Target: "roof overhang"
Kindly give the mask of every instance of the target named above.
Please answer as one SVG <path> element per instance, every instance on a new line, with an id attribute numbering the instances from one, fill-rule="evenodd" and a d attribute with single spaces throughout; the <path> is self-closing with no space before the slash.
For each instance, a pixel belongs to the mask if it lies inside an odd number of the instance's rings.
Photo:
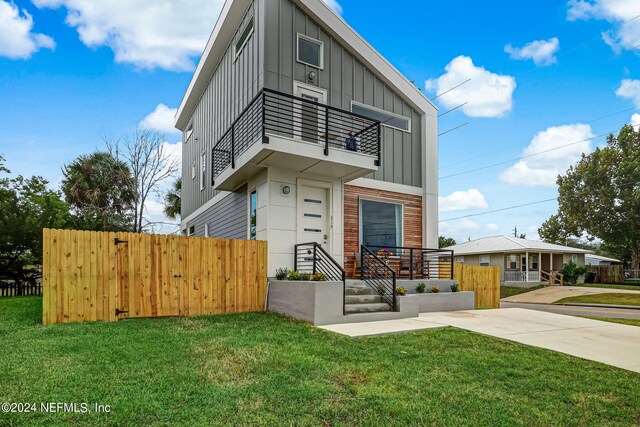
<path id="1" fill-rule="evenodd" d="M 321 0 L 291 0 L 312 18 L 323 24 L 323 29 L 342 44 L 360 61 L 366 66 L 375 72 L 376 76 L 397 92 L 414 108 L 424 114 L 435 113 L 439 110 L 423 93 L 379 53 L 337 14 Z M 189 120 L 207 86 L 208 82 L 215 71 L 247 9 L 252 0 L 226 0 L 222 10 L 176 115 L 175 127 L 181 130 L 185 130 Z"/>

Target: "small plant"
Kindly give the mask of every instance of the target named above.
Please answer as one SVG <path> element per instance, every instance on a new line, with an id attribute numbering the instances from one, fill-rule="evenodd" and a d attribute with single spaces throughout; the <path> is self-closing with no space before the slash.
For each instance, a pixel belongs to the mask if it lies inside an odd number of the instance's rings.
<path id="1" fill-rule="evenodd" d="M 576 283 L 579 277 L 587 274 L 588 270 L 583 266 L 579 266 L 572 261 L 564 265 L 561 271 L 564 277 L 564 282 L 573 284 Z"/>
<path id="2" fill-rule="evenodd" d="M 417 293 L 424 293 L 426 288 L 426 284 L 424 282 L 420 282 L 415 288 Z"/>
<path id="3" fill-rule="evenodd" d="M 403 287 L 399 286 L 397 286 L 396 289 L 396 294 L 402 296 L 406 295 L 407 291 L 407 289 Z"/>
<path id="4" fill-rule="evenodd" d="M 437 286 L 432 286 L 430 290 L 431 293 L 438 293 L 440 292 L 440 288 Z"/>
<path id="5" fill-rule="evenodd" d="M 318 272 L 311 276 L 310 280 L 313 281 L 327 281 L 327 278 L 325 274 L 321 272 Z"/>
<path id="6" fill-rule="evenodd" d="M 454 283 L 450 285 L 451 291 L 452 292 L 459 292 L 459 285 L 456 283 Z"/>
<path id="7" fill-rule="evenodd" d="M 300 278 L 301 274 L 297 271 L 289 271 L 287 276 L 287 280 L 292 281 L 299 281 L 302 279 Z"/>
<path id="8" fill-rule="evenodd" d="M 299 276 L 299 280 L 302 281 L 309 281 L 311 278 L 311 274 L 307 273 L 300 273 Z"/>
<path id="9" fill-rule="evenodd" d="M 287 277 L 289 273 L 289 272 L 288 268 L 279 268 L 276 270 L 276 274 L 275 276 L 277 280 L 285 280 Z"/>
<path id="10" fill-rule="evenodd" d="M 379 250 L 377 253 L 377 255 L 381 257 L 381 258 L 388 259 L 389 257 L 395 255 L 389 249 L 385 248 L 386 249 Z"/>

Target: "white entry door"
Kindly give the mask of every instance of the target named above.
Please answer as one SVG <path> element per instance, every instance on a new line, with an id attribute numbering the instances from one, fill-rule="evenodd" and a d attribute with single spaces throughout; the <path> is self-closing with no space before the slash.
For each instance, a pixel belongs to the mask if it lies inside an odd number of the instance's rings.
<path id="1" fill-rule="evenodd" d="M 326 90 L 318 88 L 314 86 L 294 81 L 294 96 L 314 102 L 312 104 L 299 101 L 295 102 L 294 121 L 294 133 L 296 138 L 306 141 L 316 143 L 320 140 L 324 139 L 324 124 L 325 109 L 314 104 L 315 103 L 326 104 L 326 100 L 327 94 Z"/>
<path id="2" fill-rule="evenodd" d="M 329 194 L 330 188 L 323 186 L 315 186 L 308 184 L 300 184 L 298 195 L 298 243 L 318 242 L 325 250 L 330 251 L 330 205 Z"/>

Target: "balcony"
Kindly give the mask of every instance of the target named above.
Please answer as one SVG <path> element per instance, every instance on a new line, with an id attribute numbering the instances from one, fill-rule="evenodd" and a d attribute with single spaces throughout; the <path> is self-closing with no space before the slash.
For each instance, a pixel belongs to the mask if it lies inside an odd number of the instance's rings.
<path id="1" fill-rule="evenodd" d="M 377 170 L 380 164 L 381 126 L 379 121 L 333 107 L 268 89 L 263 89 L 251 102 L 212 149 L 212 177 L 214 189 L 231 191 L 265 167 L 276 166 L 335 179 L 356 179 Z"/>

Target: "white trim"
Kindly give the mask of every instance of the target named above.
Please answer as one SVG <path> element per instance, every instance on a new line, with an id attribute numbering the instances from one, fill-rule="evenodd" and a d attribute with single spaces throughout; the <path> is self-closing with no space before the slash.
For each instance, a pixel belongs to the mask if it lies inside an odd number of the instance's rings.
<path id="1" fill-rule="evenodd" d="M 321 41 L 314 38 L 301 33 L 297 33 L 296 40 L 296 62 L 321 70 L 324 70 L 324 42 Z M 304 61 L 300 60 L 299 55 L 299 42 L 301 38 L 312 43 L 319 45 L 320 49 L 319 55 L 320 63 L 319 65 L 312 64 Z"/>
<path id="2" fill-rule="evenodd" d="M 301 241 L 301 232 L 303 225 L 302 214 L 303 214 L 302 210 L 304 194 L 303 195 L 302 187 L 307 187 L 320 188 L 326 190 L 327 204 L 326 208 L 327 216 L 326 230 L 327 240 L 326 248 L 324 248 L 328 253 L 333 254 L 333 246 L 334 240 L 332 235 L 333 233 L 333 209 L 334 205 L 333 198 L 333 184 L 330 182 L 319 181 L 300 178 L 296 178 L 296 191 L 297 195 L 296 204 L 296 243 L 308 243 Z"/>
<path id="3" fill-rule="evenodd" d="M 369 105 L 353 100 L 351 100 L 350 107 L 353 114 L 353 105 L 355 105 L 368 109 L 392 116 L 401 119 L 407 120 L 408 129 L 403 129 L 398 127 L 383 123 L 381 125 L 389 128 L 394 129 L 401 131 L 405 133 L 411 134 L 412 124 L 412 119 L 408 117 L 403 116 L 399 114 L 394 113 Z M 359 112 L 355 114 L 360 114 Z"/>
<path id="4" fill-rule="evenodd" d="M 387 182 L 368 178 L 359 178 L 343 183 L 346 185 L 385 191 L 393 192 L 418 196 L 423 196 L 423 191 L 421 187 L 417 187 L 394 183 Z"/>
<path id="5" fill-rule="evenodd" d="M 316 86 L 311 85 L 295 80 L 293 82 L 293 95 L 299 97 L 303 97 L 304 91 L 310 94 L 307 96 L 316 96 L 319 98 L 318 103 L 323 104 L 327 104 L 328 94 L 327 90 Z M 302 106 L 302 101 L 294 100 L 293 105 L 295 106 L 294 115 L 294 121 L 293 125 L 294 129 L 293 135 L 294 139 L 304 142 L 302 136 L 302 120 L 303 115 Z M 318 107 L 318 123 L 322 123 L 324 119 L 324 112 Z M 324 130 L 318 127 L 318 136 L 324 138 Z M 318 143 L 309 143 L 317 147 Z"/>
<path id="6" fill-rule="evenodd" d="M 395 200 L 382 197 L 368 196 L 358 196 L 358 211 L 359 217 L 358 222 L 359 246 L 363 245 L 362 218 L 362 208 L 361 201 L 369 201 L 397 205 L 401 205 L 401 241 L 399 247 L 405 247 L 405 203 L 401 201 L 397 201 Z"/>
<path id="7" fill-rule="evenodd" d="M 429 113 L 435 115 L 438 109 L 420 90 L 403 75 L 329 7 L 324 2 L 317 0 L 294 0 L 292 1 L 313 18 L 332 36 L 339 42 L 346 46 L 351 53 L 366 66 L 372 69 L 380 79 L 396 91 L 414 108 L 423 113 Z M 198 102 L 219 62 L 244 16 L 251 0 L 229 0 L 226 1 L 198 65 L 176 115 L 176 127 L 182 130 Z"/>
<path id="8" fill-rule="evenodd" d="M 207 211 L 207 210 L 233 192 L 226 192 L 222 191 L 214 196 L 214 197 L 207 202 L 185 218 L 181 220 L 181 227 L 186 228 L 189 222 L 196 218 L 200 215 Z"/>
<path id="9" fill-rule="evenodd" d="M 240 47 L 241 48 L 236 48 L 236 44 L 235 43 L 233 47 L 234 51 L 234 63 L 238 58 L 241 53 L 254 33 L 255 29 L 255 16 L 253 16 L 244 28 L 241 34 L 245 31 L 248 25 L 252 25 L 249 33 L 245 39 Z"/>

